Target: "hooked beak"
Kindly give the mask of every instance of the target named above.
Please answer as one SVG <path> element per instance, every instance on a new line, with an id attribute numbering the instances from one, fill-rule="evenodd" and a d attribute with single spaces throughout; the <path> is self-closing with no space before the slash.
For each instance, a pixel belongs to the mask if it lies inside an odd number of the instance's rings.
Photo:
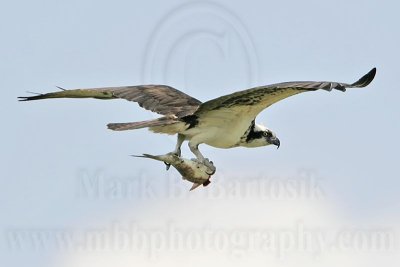
<path id="1" fill-rule="evenodd" d="M 280 140 L 278 138 L 274 137 L 270 139 L 270 143 L 277 146 L 277 150 L 280 146 Z"/>

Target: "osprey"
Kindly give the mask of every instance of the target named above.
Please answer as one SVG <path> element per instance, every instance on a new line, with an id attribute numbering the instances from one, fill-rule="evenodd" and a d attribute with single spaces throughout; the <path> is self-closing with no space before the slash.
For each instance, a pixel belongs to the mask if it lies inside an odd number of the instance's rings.
<path id="1" fill-rule="evenodd" d="M 313 81 L 287 82 L 257 87 L 222 96 L 208 101 L 204 103 L 174 88 L 164 85 L 147 85 L 112 87 L 66 90 L 60 87 L 61 91 L 26 97 L 19 97 L 20 101 L 26 101 L 53 98 L 85 98 L 108 99 L 124 99 L 138 103 L 140 107 L 162 115 L 156 119 L 137 122 L 119 123 L 111 123 L 107 125 L 109 129 L 119 131 L 146 128 L 156 133 L 162 133 L 172 135 L 177 134 L 177 143 L 173 153 L 181 157 L 181 144 L 187 139 L 191 151 L 200 162 L 210 165 L 209 161 L 199 151 L 198 146 L 203 143 L 217 148 L 250 147 L 257 147 L 271 145 L 280 146 L 280 141 L 274 132 L 256 123 L 255 118 L 259 113 L 273 104 L 288 97 L 304 92 L 315 91 L 321 89 L 328 91 L 335 89 L 343 92 L 348 88 L 359 88 L 367 86 L 375 78 L 376 68 L 372 70 L 355 82 L 351 84 L 335 82 L 317 82 Z"/>

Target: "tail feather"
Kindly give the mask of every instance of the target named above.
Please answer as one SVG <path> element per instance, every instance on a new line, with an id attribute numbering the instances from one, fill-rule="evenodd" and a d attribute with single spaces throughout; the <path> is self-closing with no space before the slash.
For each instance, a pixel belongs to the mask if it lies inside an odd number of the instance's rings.
<path id="1" fill-rule="evenodd" d="M 157 126 L 163 126 L 175 123 L 177 121 L 176 120 L 169 118 L 163 117 L 158 119 L 143 121 L 136 122 L 120 123 L 110 123 L 106 126 L 110 129 L 116 131 L 131 130 L 150 127 Z"/>

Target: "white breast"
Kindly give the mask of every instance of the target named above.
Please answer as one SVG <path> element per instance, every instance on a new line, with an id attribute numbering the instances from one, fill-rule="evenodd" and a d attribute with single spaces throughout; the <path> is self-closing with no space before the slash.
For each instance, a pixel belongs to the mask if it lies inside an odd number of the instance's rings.
<path id="1" fill-rule="evenodd" d="M 236 146 L 240 139 L 249 127 L 254 116 L 249 116 L 245 110 L 242 112 L 232 112 L 232 109 L 225 110 L 221 109 L 219 110 L 207 112 L 207 116 L 199 117 L 199 124 L 183 133 L 187 136 L 190 141 L 200 144 L 204 143 L 217 148 L 230 148 Z"/>

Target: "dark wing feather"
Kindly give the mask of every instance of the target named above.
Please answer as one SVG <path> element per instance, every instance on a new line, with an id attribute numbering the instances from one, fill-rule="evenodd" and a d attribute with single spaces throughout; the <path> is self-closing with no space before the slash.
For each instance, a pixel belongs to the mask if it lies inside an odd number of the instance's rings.
<path id="1" fill-rule="evenodd" d="M 142 85 L 140 86 L 133 86 L 111 87 L 68 90 L 62 89 L 62 91 L 36 95 L 28 97 L 19 97 L 21 101 L 37 100 L 51 98 L 85 98 L 108 99 L 114 99 L 118 98 L 136 102 L 142 107 L 148 110 L 164 115 L 174 115 L 178 117 L 181 117 L 192 114 L 202 102 L 172 87 L 163 85 Z"/>
<path id="2" fill-rule="evenodd" d="M 113 90 L 113 95 L 117 97 L 136 102 L 142 107 L 148 110 L 165 115 L 174 115 L 178 117 L 181 117 L 192 114 L 202 102 L 176 89 L 165 85 L 145 85 L 143 86 L 130 86 L 123 88 L 118 88 L 117 90 Z"/>
<path id="3" fill-rule="evenodd" d="M 195 115 L 201 115 L 205 116 L 209 112 L 222 109 L 227 110 L 232 110 L 233 113 L 243 112 L 243 110 L 247 110 L 253 118 L 261 111 L 275 103 L 286 98 L 303 92 L 314 91 L 320 89 L 330 91 L 333 89 L 344 91 L 348 88 L 358 88 L 367 86 L 374 78 L 377 70 L 374 68 L 356 82 L 351 84 L 334 82 L 289 82 L 257 87 L 237 92 L 214 99 L 203 103 L 195 113 Z M 245 105 L 249 108 L 244 109 Z"/>

